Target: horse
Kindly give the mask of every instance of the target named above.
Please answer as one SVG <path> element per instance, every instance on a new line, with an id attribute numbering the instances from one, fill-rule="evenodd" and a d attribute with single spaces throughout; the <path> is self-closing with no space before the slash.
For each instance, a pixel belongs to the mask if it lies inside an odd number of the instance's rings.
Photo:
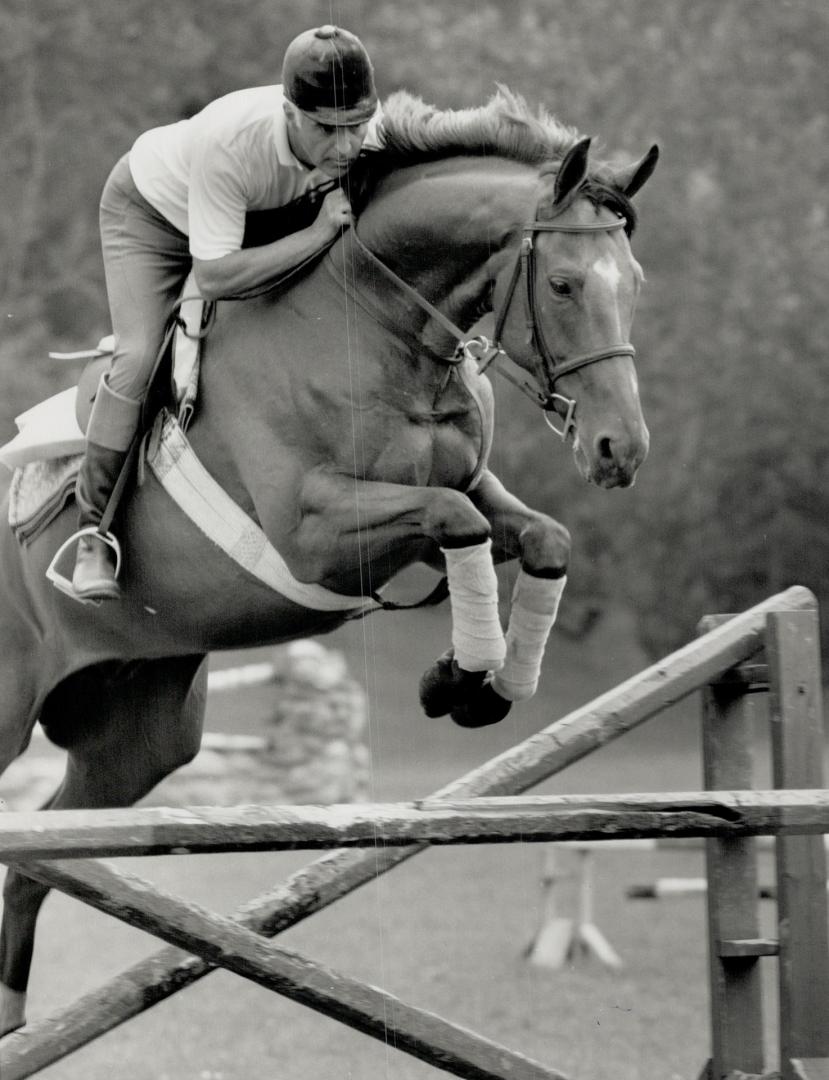
<path id="1" fill-rule="evenodd" d="M 389 97 L 384 110 L 384 149 L 378 153 L 356 224 L 289 286 L 218 304 L 215 323 L 203 343 L 199 398 L 186 437 L 203 469 L 251 524 L 244 543 L 268 542 L 297 588 L 285 595 L 225 551 L 170 498 L 159 469 L 140 468 L 118 512 L 127 547 L 121 571 L 123 600 L 97 607 L 79 604 L 45 581 L 45 571 L 76 525 L 69 507 L 27 545 L 0 529 L 0 771 L 25 750 L 37 720 L 50 740 L 67 751 L 66 773 L 48 809 L 130 806 L 199 750 L 206 691 L 206 656 L 212 650 L 260 646 L 328 632 L 365 608 L 401 570 L 421 562 L 447 573 L 453 643 L 420 683 L 424 709 L 473 727 L 502 718 L 511 703 L 533 692 L 538 670 L 522 672 L 522 648 L 536 670 L 566 574 L 571 539 L 563 525 L 510 494 L 486 465 L 494 423 L 491 373 L 501 369 L 534 398 L 569 446 L 583 479 L 605 488 L 630 486 L 649 449 L 629 335 L 643 274 L 629 247 L 637 212 L 630 201 L 655 168 L 658 149 L 623 167 L 590 164 L 590 141 L 502 87 L 477 110 L 437 110 L 403 91 Z M 37 914 L 48 889 L 11 869 L 6 876 L 0 947 L 0 1035 L 22 1026 Z M 506 638 L 498 621 L 496 563 L 517 558 L 520 565 Z M 497 314 L 495 341 L 467 336 L 488 311 Z M 491 674 L 513 661 L 512 675 L 498 683 Z"/>

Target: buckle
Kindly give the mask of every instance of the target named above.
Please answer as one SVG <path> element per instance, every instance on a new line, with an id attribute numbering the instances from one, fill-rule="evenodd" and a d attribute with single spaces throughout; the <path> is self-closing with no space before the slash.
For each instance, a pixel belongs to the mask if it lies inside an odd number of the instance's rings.
<path id="1" fill-rule="evenodd" d="M 499 354 L 502 354 L 503 350 L 484 335 L 479 335 L 461 343 L 461 351 L 464 358 L 471 360 L 478 365 L 478 374 L 482 374 Z"/>
<path id="2" fill-rule="evenodd" d="M 541 403 L 544 411 L 544 418 L 548 427 L 565 442 L 571 430 L 575 428 L 574 416 L 576 405 L 576 401 L 563 395 L 553 392 Z M 561 428 L 557 427 L 550 418 L 550 413 L 556 414 L 556 405 L 557 401 L 566 406 L 566 410 Z"/>

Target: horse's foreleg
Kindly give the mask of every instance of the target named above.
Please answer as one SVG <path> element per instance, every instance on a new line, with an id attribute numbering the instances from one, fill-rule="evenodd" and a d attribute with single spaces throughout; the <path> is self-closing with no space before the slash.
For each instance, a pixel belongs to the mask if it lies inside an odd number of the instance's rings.
<path id="1" fill-rule="evenodd" d="M 518 498 L 507 490 L 496 476 L 487 470 L 483 473 L 474 489 L 469 492 L 469 498 L 490 523 L 494 546 L 493 554 L 497 563 L 518 558 L 525 573 L 537 578 L 556 579 L 566 575 L 571 546 L 569 533 L 563 525 L 547 515 L 528 507 Z"/>
<path id="2" fill-rule="evenodd" d="M 419 689 L 421 703 L 426 714 L 432 717 L 450 714 L 453 720 L 463 726 L 484 726 L 498 721 L 506 715 L 508 706 L 498 714 L 492 708 L 484 712 L 479 708 L 467 711 L 470 702 L 479 700 L 490 673 L 502 667 L 508 651 L 498 612 L 498 584 L 492 559 L 491 540 L 481 544 L 457 549 L 442 549 L 445 557 L 452 616 L 452 647 L 445 653 L 423 675 Z"/>
<path id="3" fill-rule="evenodd" d="M 302 491 L 300 527 L 291 538 L 291 551 L 283 552 L 295 572 L 344 592 L 370 579 L 372 565 L 383 561 L 388 553 L 423 544 L 424 538 L 437 543 L 445 561 L 451 603 L 453 654 L 442 657 L 424 677 L 421 687 L 421 699 L 426 713 L 433 716 L 444 715 L 482 684 L 488 673 L 502 665 L 507 650 L 498 613 L 498 588 L 492 559 L 490 523 L 465 494 L 446 488 L 433 488 L 364 481 L 317 471 L 306 478 Z M 347 567 L 361 575 L 349 583 Z"/>
<path id="4" fill-rule="evenodd" d="M 554 624 L 565 583 L 570 547 L 569 535 L 564 527 L 548 516 L 532 510 L 507 491 L 492 473 L 485 472 L 470 498 L 490 522 L 496 543 L 495 552 L 496 562 L 516 557 L 520 560 L 520 568 L 514 588 L 506 637 L 506 661 L 491 683 L 482 687 L 479 696 L 453 717 L 459 723 L 479 722 L 482 716 L 493 715 L 498 718 L 506 714 L 510 702 L 527 699 L 535 693 L 547 640 Z"/>

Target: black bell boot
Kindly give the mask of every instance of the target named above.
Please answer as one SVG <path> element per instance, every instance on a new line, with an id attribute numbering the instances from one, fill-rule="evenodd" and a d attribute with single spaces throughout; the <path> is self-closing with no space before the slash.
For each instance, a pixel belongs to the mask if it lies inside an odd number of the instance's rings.
<path id="1" fill-rule="evenodd" d="M 88 442 L 76 487 L 76 498 L 79 509 L 79 525 L 81 529 L 94 529 L 99 525 L 126 458 L 126 453 L 113 450 Z M 79 538 L 72 585 L 78 599 L 95 601 L 121 598 L 121 591 L 116 575 L 117 558 L 115 550 L 103 537 L 93 532 L 87 532 Z"/>

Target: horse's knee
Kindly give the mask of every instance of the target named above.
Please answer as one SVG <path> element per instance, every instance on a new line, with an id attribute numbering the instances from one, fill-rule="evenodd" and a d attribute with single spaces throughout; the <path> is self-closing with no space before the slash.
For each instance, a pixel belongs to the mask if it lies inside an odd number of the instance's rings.
<path id="1" fill-rule="evenodd" d="M 463 547 L 484 542 L 491 536 L 491 525 L 484 515 L 475 507 L 465 494 L 447 488 L 437 488 L 432 491 L 425 513 L 424 528 L 426 535 L 435 540 L 444 548 Z"/>
<path id="2" fill-rule="evenodd" d="M 570 558 L 571 540 L 568 530 L 558 522 L 545 515 L 538 515 L 520 532 L 521 564 L 526 572 L 537 577 L 561 577 L 566 573 Z"/>
<path id="3" fill-rule="evenodd" d="M 93 749 L 79 747 L 72 748 L 69 753 L 66 774 L 59 798 L 53 808 L 68 808 L 89 806 L 112 807 L 132 805 L 145 796 L 158 784 L 175 771 L 191 762 L 199 751 L 199 740 L 186 738 L 160 742 L 148 735 L 146 739 L 127 739 L 121 742 L 111 742 Z"/>
<path id="4" fill-rule="evenodd" d="M 156 785 L 176 771 L 192 762 L 199 751 L 200 739 L 181 739 L 162 746 L 154 746 L 146 757 L 133 755 L 134 766 L 129 777 L 123 777 L 116 787 L 118 791 L 122 790 L 127 791 L 130 805 L 142 798 Z"/>
<path id="5" fill-rule="evenodd" d="M 142 762 L 141 775 L 135 778 L 139 788 L 146 788 L 147 784 L 155 785 L 175 771 L 191 763 L 198 754 L 200 747 L 200 738 L 196 740 L 178 740 L 162 746 L 151 747 L 148 756 L 131 754 L 134 762 Z M 135 800 L 143 797 L 147 790 L 139 790 L 135 796 Z"/>
<path id="6" fill-rule="evenodd" d="M 166 775 L 175 770 L 183 767 L 191 763 L 199 753 L 201 742 L 201 735 L 197 738 L 183 740 L 172 747 L 166 757 L 164 764 Z"/>

